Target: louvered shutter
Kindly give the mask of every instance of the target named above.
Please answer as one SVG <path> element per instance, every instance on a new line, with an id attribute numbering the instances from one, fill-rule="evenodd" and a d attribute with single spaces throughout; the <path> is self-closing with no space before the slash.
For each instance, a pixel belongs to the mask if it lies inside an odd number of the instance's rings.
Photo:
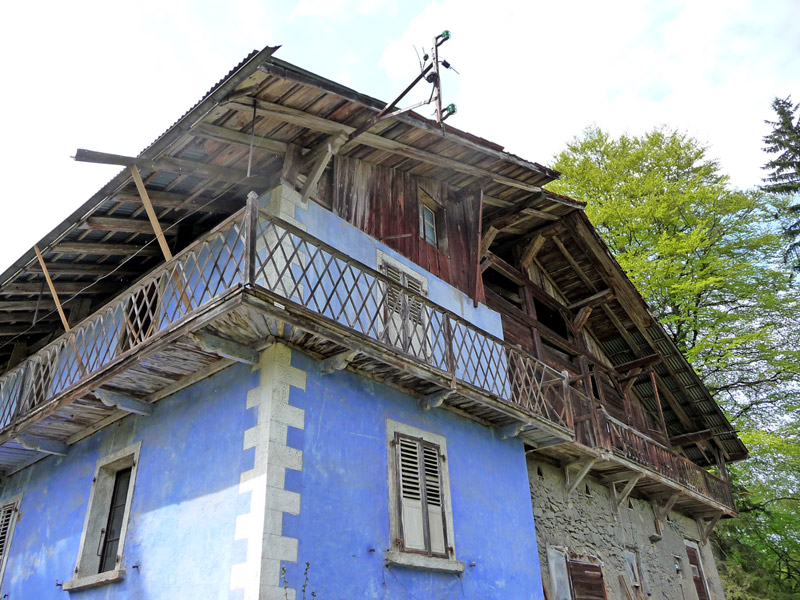
<path id="1" fill-rule="evenodd" d="M 408 353 L 425 359 L 429 345 L 427 335 L 424 305 L 419 299 L 404 293 L 400 285 L 421 296 L 425 296 L 425 290 L 421 279 L 408 274 L 391 264 L 383 263 L 382 268 L 383 272 L 392 283 L 396 283 L 398 287 L 388 285 L 386 303 L 386 323 L 384 333 L 384 338 L 386 342 Z"/>
<path id="2" fill-rule="evenodd" d="M 447 556 L 447 543 L 445 525 L 444 503 L 439 446 L 417 439 L 397 434 L 396 442 L 401 525 L 404 549 L 428 553 L 434 555 Z"/>
<path id="3" fill-rule="evenodd" d="M 2 569 L 4 568 L 15 524 L 17 511 L 17 503 L 10 503 L 0 507 L 0 584 L 2 581 Z"/>

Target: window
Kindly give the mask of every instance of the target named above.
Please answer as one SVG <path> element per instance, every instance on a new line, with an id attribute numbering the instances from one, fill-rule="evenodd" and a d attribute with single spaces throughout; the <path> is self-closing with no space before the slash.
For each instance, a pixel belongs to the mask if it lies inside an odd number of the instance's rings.
<path id="1" fill-rule="evenodd" d="M 464 571 L 464 563 L 456 560 L 453 533 L 452 513 L 449 492 L 445 441 L 443 437 L 392 421 L 387 419 L 390 515 L 392 545 L 386 556 L 387 561 L 394 564 L 456 573 Z"/>
<path id="2" fill-rule="evenodd" d="M 568 552 L 566 548 L 551 546 L 547 549 L 548 564 L 553 600 L 594 600 L 606 598 L 605 587 L 601 563 L 596 557 Z"/>
<path id="3" fill-rule="evenodd" d="M 698 600 L 709 600 L 709 592 L 702 565 L 702 561 L 700 555 L 699 547 L 693 542 L 685 540 L 685 547 L 690 568 L 690 572 L 696 591 Z"/>
<path id="4" fill-rule="evenodd" d="M 641 589 L 641 577 L 638 556 L 635 550 L 631 549 L 625 549 L 625 556 L 628 580 L 632 589 L 636 590 Z"/>
<path id="5" fill-rule="evenodd" d="M 441 241 L 442 235 L 440 235 L 443 213 L 433 196 L 420 186 L 418 187 L 419 209 L 419 236 L 424 240 L 435 247 L 439 247 Z"/>
<path id="6" fill-rule="evenodd" d="M 431 351 L 426 308 L 418 296 L 427 296 L 427 279 L 379 251 L 379 267 L 389 280 L 398 286 L 389 285 L 386 291 L 384 315 L 383 341 L 415 357 L 426 360 L 430 357 Z M 406 288 L 415 295 L 404 292 L 402 288 Z"/>
<path id="7" fill-rule="evenodd" d="M 21 495 L 18 495 L 4 502 L 0 507 L 0 584 L 2 584 L 6 564 L 10 550 L 12 538 L 18 517 L 21 500 Z"/>
<path id="8" fill-rule="evenodd" d="M 122 580 L 125 576 L 122 561 L 127 528 L 134 489 L 140 446 L 140 442 L 102 458 L 97 464 L 79 550 L 74 579 L 63 584 L 63 590 L 77 590 Z"/>

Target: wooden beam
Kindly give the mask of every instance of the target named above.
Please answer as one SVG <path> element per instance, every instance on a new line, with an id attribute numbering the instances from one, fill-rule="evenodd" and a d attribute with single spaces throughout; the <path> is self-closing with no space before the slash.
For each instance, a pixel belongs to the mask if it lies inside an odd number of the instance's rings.
<path id="1" fill-rule="evenodd" d="M 643 474 L 637 474 L 627 480 L 625 485 L 617 498 L 616 503 L 617 508 L 621 507 L 621 506 L 628 497 L 633 490 L 637 482 L 642 478 Z M 614 486 L 615 482 L 610 485 Z"/>
<path id="2" fill-rule="evenodd" d="M 659 507 L 657 502 L 656 505 L 657 509 L 656 514 L 656 518 L 659 523 L 663 523 L 664 519 L 667 517 L 677 501 L 681 497 L 682 493 L 680 491 L 676 491 L 670 496 L 666 502 L 663 507 Z"/>
<path id="3" fill-rule="evenodd" d="M 32 323 L 35 315 L 37 318 L 37 323 L 46 320 L 47 310 L 40 310 L 40 314 L 33 312 L 18 312 L 20 311 L 4 312 L 0 311 L 0 323 L 17 323 L 21 322 L 28 323 Z M 53 316 L 48 319 L 58 318 Z"/>
<path id="4" fill-rule="evenodd" d="M 147 403 L 116 392 L 101 389 L 97 389 L 93 392 L 105 406 L 116 408 L 121 411 L 135 414 L 143 416 L 148 416 L 152 414 L 153 409 L 152 405 Z"/>
<path id="5" fill-rule="evenodd" d="M 484 256 L 489 252 L 489 248 L 493 242 L 499 231 L 490 225 L 481 235 L 479 251 L 479 260 L 483 259 Z"/>
<path id="6" fill-rule="evenodd" d="M 624 374 L 634 369 L 647 367 L 658 363 L 663 359 L 659 354 L 654 354 L 635 359 L 635 360 L 615 366 L 615 370 L 620 374 Z"/>
<path id="7" fill-rule="evenodd" d="M 403 156 L 480 178 L 489 177 L 492 181 L 528 191 L 538 193 L 542 191 L 540 187 L 508 177 L 462 162 L 371 133 L 365 132 L 351 142 Z M 343 133 L 349 136 L 356 128 L 348 125 L 306 113 L 300 110 L 256 99 L 257 114 L 266 117 L 324 133 L 333 134 Z M 242 111 L 252 112 L 253 104 L 231 101 L 226 106 Z M 344 153 L 350 149 L 350 145 L 344 145 Z"/>
<path id="8" fill-rule="evenodd" d="M 65 330 L 68 332 L 70 331 L 70 326 L 62 306 L 57 292 L 55 288 L 42 255 L 37 245 L 34 245 L 35 252 L 50 291 L 57 310 Z"/>
<path id="9" fill-rule="evenodd" d="M 588 277 L 569 251 L 568 251 L 559 237 L 555 235 L 551 238 L 561 253 L 576 273 L 587 288 L 594 293 L 597 291 L 595 285 Z"/>
<path id="10" fill-rule="evenodd" d="M 523 270 L 527 270 L 533 263 L 538 253 L 541 249 L 546 241 L 546 236 L 539 234 L 532 238 L 524 250 L 522 254 L 520 263 Z"/>
<path id="11" fill-rule="evenodd" d="M 571 494 L 590 471 L 592 467 L 598 459 L 594 458 L 590 458 L 578 463 L 580 467 L 576 475 L 572 479 L 569 475 L 569 468 L 565 467 L 565 477 L 567 484 L 566 495 L 568 498 Z"/>
<path id="12" fill-rule="evenodd" d="M 246 171 L 233 168 L 217 166 L 212 164 L 171 157 L 162 157 L 155 159 L 125 156 L 82 149 L 77 149 L 75 157 L 75 161 L 103 164 L 117 165 L 128 167 L 135 165 L 141 170 L 145 170 L 153 172 L 163 171 L 208 179 L 217 179 L 227 183 L 248 185 L 253 185 L 263 188 L 269 187 L 269 178 L 261 176 L 248 177 Z"/>
<path id="13" fill-rule="evenodd" d="M 342 135 L 338 135 L 330 139 L 323 142 L 321 148 L 313 149 L 310 153 L 315 156 L 306 179 L 300 191 L 302 203 L 307 201 L 313 191 L 315 191 L 319 180 L 324 172 L 332 156 L 337 153 L 346 138 Z"/>
<path id="14" fill-rule="evenodd" d="M 670 445 L 673 447 L 679 447 L 700 441 L 705 441 L 714 437 L 714 432 L 710 429 L 705 429 L 703 430 L 691 432 L 673 437 L 669 439 Z"/>
<path id="15" fill-rule="evenodd" d="M 257 351 L 243 344 L 219 337 L 203 331 L 196 331 L 189 335 L 202 349 L 218 356 L 246 364 L 255 365 L 259 363 L 259 356 Z"/>
<path id="16" fill-rule="evenodd" d="M 718 512 L 718 513 L 714 515 L 707 525 L 700 519 L 697 520 L 699 532 L 700 532 L 700 540 L 703 545 L 706 544 L 714 528 L 724 514 L 722 512 Z"/>
<path id="17" fill-rule="evenodd" d="M 55 262 L 51 261 L 47 266 L 48 270 L 51 274 L 84 275 L 90 275 L 103 276 L 114 270 L 114 274 L 118 276 L 125 276 L 138 275 L 139 273 L 133 270 L 124 268 L 119 268 L 113 263 L 94 264 L 63 262 Z M 25 268 L 27 273 L 41 274 L 43 271 L 40 264 L 36 263 L 32 263 Z M 51 249 L 51 252 L 58 252 Z"/>
<path id="18" fill-rule="evenodd" d="M 152 234 L 153 228 L 150 222 L 146 221 L 126 218 L 104 217 L 89 217 L 85 222 L 85 228 L 114 232 Z M 171 236 L 178 232 L 170 232 Z"/>
<path id="19" fill-rule="evenodd" d="M 300 148 L 293 144 L 288 144 L 286 152 L 284 156 L 280 174 L 281 181 L 286 183 L 293 188 L 295 188 L 297 184 L 297 177 L 299 172 L 301 157 Z"/>
<path id="20" fill-rule="evenodd" d="M 59 289 L 62 293 L 67 294 L 78 293 L 95 294 L 111 292 L 120 290 L 120 285 L 107 282 L 63 282 L 59 281 Z M 21 282 L 19 283 L 9 283 L 0 290 L 0 294 L 8 295 L 23 294 L 38 294 L 43 290 L 40 282 Z"/>
<path id="21" fill-rule="evenodd" d="M 50 251 L 55 253 L 76 254 L 84 254 L 104 256 L 124 256 L 136 254 L 143 256 L 151 256 L 161 254 L 157 249 L 149 246 L 143 247 L 138 245 L 115 243 L 74 242 L 70 241 L 58 242 Z"/>
<path id="22" fill-rule="evenodd" d="M 533 216 L 550 221 L 558 221 L 561 217 L 545 211 L 534 209 L 529 207 L 522 210 L 521 214 L 525 216 Z M 494 197 L 485 196 L 486 205 L 504 208 L 509 207 L 514 205 L 514 202 Z M 545 195 L 545 199 L 549 199 L 548 198 L 544 189 Z"/>
<path id="23" fill-rule="evenodd" d="M 345 369 L 359 353 L 354 350 L 347 350 L 327 358 L 322 361 L 320 369 L 322 375 L 330 374 Z"/>
<path id="24" fill-rule="evenodd" d="M 249 148 L 252 140 L 255 147 L 277 155 L 285 155 L 287 143 L 258 136 L 253 139 L 250 133 L 245 133 L 241 131 L 220 127 L 206 123 L 200 123 L 190 131 L 192 135 Z"/>
<path id="25" fill-rule="evenodd" d="M 578 334 L 586 323 L 593 309 L 590 307 L 583 307 L 574 318 L 572 322 L 572 327 L 576 335 Z"/>
<path id="26" fill-rule="evenodd" d="M 152 228 L 160 247 L 166 261 L 172 260 L 172 253 L 167 243 L 156 214 L 150 200 L 149 196 L 136 164 L 130 166 L 131 173 Z"/>
<path id="27" fill-rule="evenodd" d="M 0 312 L 7 311 L 34 311 L 38 309 L 40 311 L 48 311 L 55 308 L 55 304 L 48 299 L 43 299 L 39 300 L 9 301 L 0 301 Z"/>
<path id="28" fill-rule="evenodd" d="M 422 398 L 420 402 L 422 409 L 427 411 L 442 406 L 447 399 L 456 394 L 456 392 L 449 389 L 445 389 L 427 395 Z"/>
<path id="29" fill-rule="evenodd" d="M 485 218 L 486 226 L 491 226 L 498 230 L 502 230 L 516 221 L 520 216 L 523 210 L 530 207 L 544 197 L 544 192 L 538 192 L 516 202 L 505 208 L 502 208 L 489 215 Z"/>
<path id="30" fill-rule="evenodd" d="M 25 435 L 18 435 L 13 439 L 24 448 L 28 450 L 40 452 L 53 455 L 66 456 L 68 452 L 68 446 L 61 442 L 44 438 Z"/>
<path id="31" fill-rule="evenodd" d="M 583 299 L 568 305 L 569 310 L 577 310 L 586 307 L 595 307 L 605 303 L 612 299 L 614 297 L 612 289 L 604 289 Z"/>

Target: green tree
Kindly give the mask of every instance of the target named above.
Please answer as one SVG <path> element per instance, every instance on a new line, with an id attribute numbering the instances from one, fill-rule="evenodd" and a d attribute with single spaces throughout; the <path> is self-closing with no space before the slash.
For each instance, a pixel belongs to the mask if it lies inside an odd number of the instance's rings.
<path id="1" fill-rule="evenodd" d="M 777 121 L 764 121 L 772 126 L 773 130 L 763 138 L 766 145 L 764 149 L 768 154 L 775 155 L 763 168 L 772 172 L 763 180 L 766 182 L 762 189 L 769 192 L 784 194 L 795 194 L 800 192 L 800 117 L 798 111 L 800 104 L 793 105 L 790 96 L 784 99 L 775 98 L 771 105 L 777 116 Z M 800 204 L 787 206 L 786 211 L 789 220 L 783 232 L 789 243 L 784 254 L 785 260 L 793 265 L 794 271 L 800 271 Z"/>
<path id="2" fill-rule="evenodd" d="M 800 514 L 796 501 L 778 499 L 798 495 L 800 464 L 786 460 L 786 447 L 765 443 L 795 436 L 800 422 L 800 298 L 792 283 L 792 274 L 780 259 L 785 243 L 782 235 L 789 213 L 789 197 L 757 191 L 735 191 L 705 146 L 683 133 L 660 128 L 638 137 L 626 135 L 614 138 L 594 126 L 575 139 L 557 157 L 554 165 L 563 175 L 551 188 L 587 203 L 586 211 L 620 263 L 686 356 L 751 445 L 752 460 L 733 467 L 739 504 L 746 508 L 743 518 L 718 526 L 726 554 L 730 584 L 742 588 L 741 598 L 779 598 L 798 589 L 800 550 L 792 541 L 800 529 Z M 792 476 L 764 466 L 783 460 Z M 758 568 L 738 568 L 749 560 Z"/>

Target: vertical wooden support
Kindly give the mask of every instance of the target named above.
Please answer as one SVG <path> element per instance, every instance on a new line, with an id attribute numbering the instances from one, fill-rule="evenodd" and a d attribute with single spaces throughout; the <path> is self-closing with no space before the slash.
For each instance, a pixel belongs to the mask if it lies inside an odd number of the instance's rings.
<path id="1" fill-rule="evenodd" d="M 172 254 L 169 248 L 147 192 L 138 169 L 136 165 L 131 165 L 130 170 L 146 212 L 158 242 L 166 261 L 172 260 Z"/>
<path id="2" fill-rule="evenodd" d="M 669 436 L 668 434 L 662 407 L 658 390 L 657 383 L 654 370 L 651 369 L 650 372 L 651 381 L 654 392 L 654 398 L 657 406 L 661 424 L 667 445 L 669 442 Z"/>
<path id="3" fill-rule="evenodd" d="M 256 262 L 256 240 L 258 220 L 258 194 L 252 191 L 247 194 L 246 208 L 244 217 L 245 221 L 245 253 L 244 278 L 245 284 L 254 285 L 255 281 Z"/>
<path id="4" fill-rule="evenodd" d="M 481 248 L 482 250 L 482 218 L 484 199 L 484 190 L 480 189 L 479 204 L 477 224 L 478 231 L 477 233 L 478 247 L 474 250 L 478 255 L 476 258 L 474 267 L 475 271 L 475 282 L 473 291 L 473 304 L 474 308 L 477 308 L 479 301 L 479 292 L 482 281 L 482 273 L 480 265 L 482 257 Z"/>
<path id="5" fill-rule="evenodd" d="M 64 327 L 67 332 L 71 330 L 57 293 L 42 255 L 37 245 L 34 245 L 34 249 L 41 267 L 52 296 Z"/>

